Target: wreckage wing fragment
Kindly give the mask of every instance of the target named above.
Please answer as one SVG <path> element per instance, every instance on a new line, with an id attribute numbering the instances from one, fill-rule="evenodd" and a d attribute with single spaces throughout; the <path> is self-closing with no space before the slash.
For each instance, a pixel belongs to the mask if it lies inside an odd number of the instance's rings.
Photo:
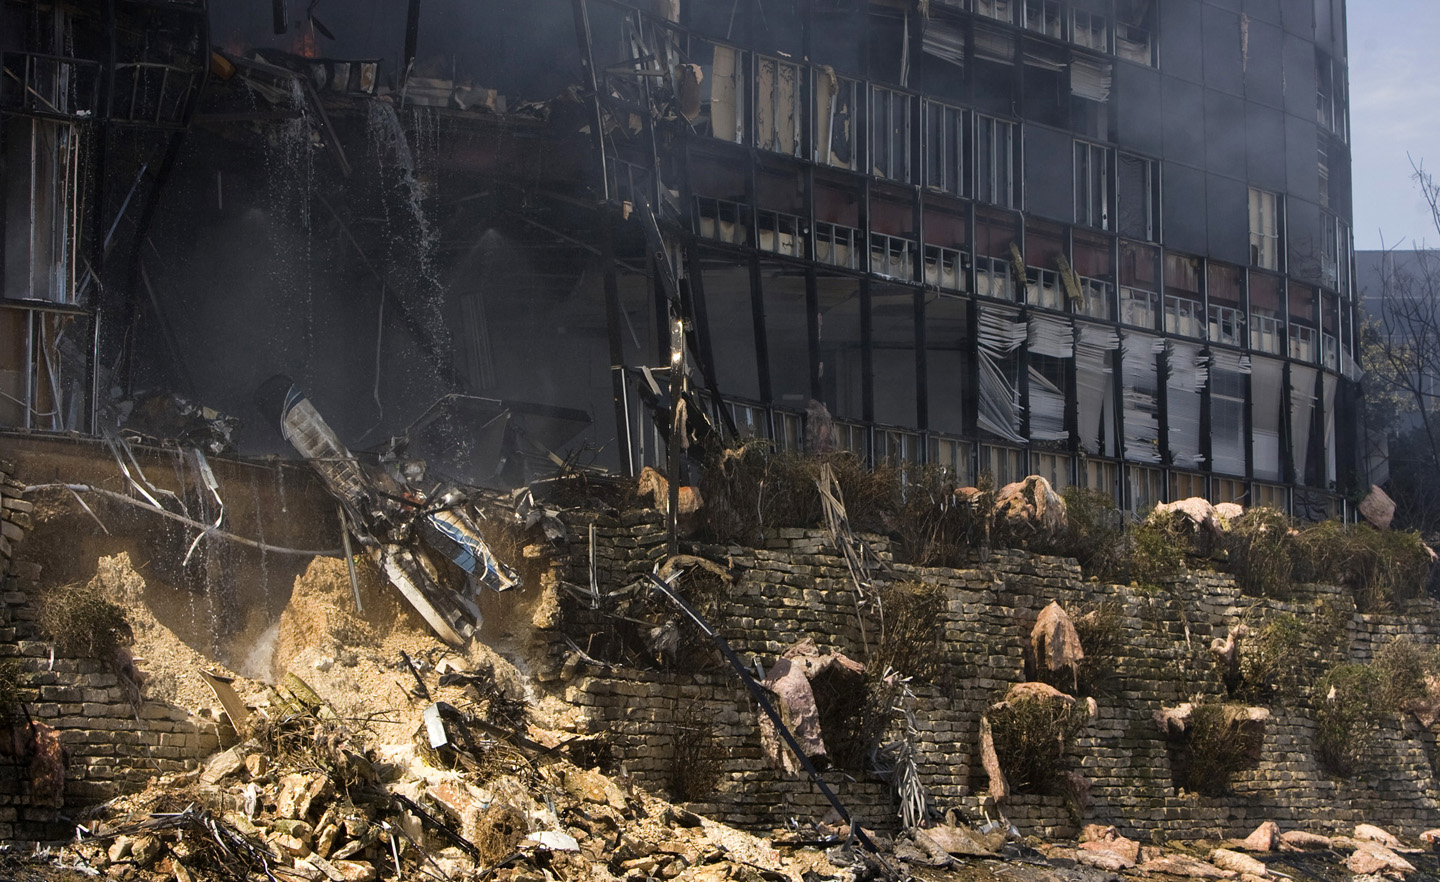
<path id="1" fill-rule="evenodd" d="M 420 556 L 408 549 L 393 544 L 372 548 L 372 557 L 391 583 L 421 615 L 441 639 L 453 646 L 462 646 L 480 623 L 480 612 L 474 605 L 442 589 L 429 572 Z M 463 613 L 445 600 L 461 601 L 459 605 L 465 608 Z M 466 613 L 475 619 L 473 623 L 465 621 Z"/>

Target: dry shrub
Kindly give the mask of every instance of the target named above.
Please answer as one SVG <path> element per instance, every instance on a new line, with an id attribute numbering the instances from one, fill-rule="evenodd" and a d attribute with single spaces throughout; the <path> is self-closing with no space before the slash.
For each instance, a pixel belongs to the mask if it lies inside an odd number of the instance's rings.
<path id="1" fill-rule="evenodd" d="M 1426 679 L 1440 672 L 1440 649 L 1422 646 L 1407 636 L 1401 636 L 1392 640 L 1375 654 L 1373 665 L 1381 678 L 1380 707 L 1392 711 L 1401 711 L 1413 702 L 1427 697 Z"/>
<path id="2" fill-rule="evenodd" d="M 528 823 L 524 814 L 509 804 L 497 803 L 486 808 L 477 820 L 471 832 L 471 840 L 477 849 L 480 863 L 492 866 L 510 855 L 529 831 Z"/>
<path id="3" fill-rule="evenodd" d="M 1127 641 L 1123 606 L 1120 602 L 1111 600 L 1084 607 L 1072 620 L 1085 655 L 1077 667 L 1077 690 L 1080 695 L 1096 695 L 1114 675 L 1120 651 Z"/>
<path id="4" fill-rule="evenodd" d="M 1088 706 L 1082 702 L 1070 703 L 1062 700 L 1022 698 L 991 709 L 988 713 L 996 754 L 1008 782 L 1018 793 L 1060 794 L 1064 790 L 1067 753 L 1070 746 L 1088 723 Z"/>
<path id="5" fill-rule="evenodd" d="M 1232 716 L 1243 705 L 1230 705 L 1213 700 L 1199 703 L 1193 709 L 1180 755 L 1176 757 L 1175 782 L 1178 787 L 1207 796 L 1217 796 L 1229 792 L 1235 773 L 1254 766 L 1260 750 L 1260 735 L 1239 730 L 1232 722 Z"/>
<path id="6" fill-rule="evenodd" d="M 724 777 L 724 761 L 727 755 L 717 736 L 712 718 L 700 707 L 692 703 L 677 710 L 672 733 L 672 750 L 668 777 L 670 796 L 676 802 L 701 802 L 713 793 Z"/>
<path id="7" fill-rule="evenodd" d="M 946 608 L 945 588 L 935 584 L 918 582 L 901 582 L 886 584 L 879 593 L 879 608 L 884 621 L 877 641 L 867 660 L 867 668 L 881 672 L 894 671 L 903 676 L 929 682 L 941 669 L 944 661 L 942 652 L 944 616 Z"/>
<path id="8" fill-rule="evenodd" d="M 916 565 L 958 568 L 967 564 L 972 551 L 984 541 L 984 520 L 988 515 L 958 500 L 955 495 L 958 484 L 955 473 L 943 466 L 927 465 L 906 471 L 902 496 L 894 515 L 894 531 L 899 541 L 898 556 L 902 561 Z M 982 510 L 988 513 L 989 505 Z"/>
<path id="9" fill-rule="evenodd" d="M 1108 493 L 1071 486 L 1063 491 L 1067 515 L 1067 527 L 1044 551 L 1076 559 L 1085 575 L 1107 580 L 1119 579 L 1125 572 L 1128 554 L 1128 542 L 1125 534 L 1123 516 Z"/>
<path id="10" fill-rule="evenodd" d="M 1284 613 L 1272 618 L 1240 642 L 1240 670 L 1241 680 L 1237 692 L 1248 700 L 1261 701 L 1293 697 L 1299 694 L 1305 660 L 1310 656 L 1313 643 L 1307 631 L 1307 625 L 1296 615 Z"/>
<path id="11" fill-rule="evenodd" d="M 15 658 L 0 660 L 0 726 L 7 725 L 22 718 L 23 702 L 28 698 L 24 683 L 24 671 L 20 663 Z"/>
<path id="12" fill-rule="evenodd" d="M 1342 585 L 1350 590 L 1360 610 L 1369 611 L 1386 608 L 1394 602 L 1412 599 L 1423 593 L 1430 569 L 1430 554 L 1418 533 L 1411 531 L 1378 531 L 1365 524 L 1346 525 L 1336 521 L 1324 521 L 1302 530 L 1298 543 L 1302 553 L 1299 559 L 1304 564 L 1299 575 L 1306 581 Z"/>
<path id="13" fill-rule="evenodd" d="M 1353 775 L 1360 756 L 1369 744 L 1378 725 L 1378 719 L 1383 710 L 1384 677 L 1376 667 L 1355 663 L 1341 663 L 1330 668 L 1315 685 L 1314 700 L 1316 729 L 1315 754 L 1317 760 L 1325 770 L 1340 777 L 1349 777 Z"/>
<path id="14" fill-rule="evenodd" d="M 816 678 L 811 684 L 815 694 L 822 734 L 831 766 L 847 771 L 862 772 L 868 768 L 868 757 L 881 741 L 894 719 L 896 700 L 902 687 L 898 677 L 886 677 L 872 666 L 867 665 L 861 687 L 856 688 L 840 677 Z"/>
<path id="15" fill-rule="evenodd" d="M 1239 589 L 1247 595 L 1286 598 L 1291 594 L 1296 538 L 1289 518 L 1279 510 L 1257 507 L 1246 511 L 1242 516 L 1231 521 L 1222 543 L 1228 558 L 1227 570 L 1234 576 Z"/>
<path id="16" fill-rule="evenodd" d="M 1154 588 L 1179 576 L 1184 570 L 1187 551 L 1192 548 L 1193 531 L 1187 518 L 1177 513 L 1161 515 L 1153 514 L 1130 531 L 1128 574 L 1131 581 L 1143 586 Z"/>
<path id="17" fill-rule="evenodd" d="M 109 601 L 99 584 L 75 584 L 50 589 L 40 598 L 39 625 L 45 635 L 56 644 L 57 649 L 66 656 L 95 658 L 111 663 L 120 663 L 119 652 L 133 643 L 134 635 L 123 608 Z"/>

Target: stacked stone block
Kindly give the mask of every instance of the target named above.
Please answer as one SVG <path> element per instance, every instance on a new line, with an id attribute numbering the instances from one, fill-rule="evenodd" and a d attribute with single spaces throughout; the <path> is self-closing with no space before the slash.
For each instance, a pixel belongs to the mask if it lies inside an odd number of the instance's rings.
<path id="1" fill-rule="evenodd" d="M 1434 603 L 1415 603 L 1402 614 L 1360 614 L 1343 588 L 1302 585 L 1287 601 L 1244 597 L 1228 574 L 1192 572 L 1156 590 L 1086 581 L 1074 561 L 996 550 L 982 565 L 958 570 L 896 566 L 888 578 L 939 584 L 946 591 L 942 673 L 931 683 L 916 683 L 920 775 L 937 809 L 956 807 L 979 820 L 986 781 L 978 764 L 980 714 L 1024 676 L 1023 655 L 1035 617 L 1053 599 L 1073 613 L 1087 605 L 1113 600 L 1122 609 L 1124 639 L 1114 675 L 1098 698 L 1100 710 L 1075 747 L 1078 770 L 1091 781 L 1091 804 L 1078 815 L 1058 796 L 1014 794 L 1005 811 L 1026 832 L 1052 836 L 1072 835 L 1083 822 L 1113 823 L 1132 836 L 1243 836 L 1265 819 L 1288 827 L 1337 828 L 1377 819 L 1411 835 L 1440 824 L 1440 795 L 1433 768 L 1435 737 L 1400 717 L 1386 720 L 1353 781 L 1329 779 L 1313 759 L 1314 728 L 1308 695 L 1290 705 L 1272 704 L 1262 761 L 1236 777 L 1231 794 L 1217 798 L 1177 792 L 1172 775 L 1172 748 L 1160 736 L 1151 716 L 1159 709 L 1190 700 L 1226 697 L 1209 655 L 1210 642 L 1244 621 L 1254 628 L 1281 612 L 1316 620 L 1322 602 L 1346 621 L 1341 641 L 1351 660 L 1368 661 L 1379 647 L 1400 636 L 1434 644 L 1440 615 Z M 777 825 L 791 817 L 820 819 L 829 807 L 808 780 L 784 778 L 760 757 L 756 706 L 728 668 L 702 672 L 592 668 L 568 684 L 566 696 L 586 709 L 593 730 L 610 732 L 628 772 L 662 793 L 669 785 L 673 710 L 683 705 L 714 720 L 718 749 L 725 754 L 726 779 L 702 808 L 737 824 Z M 693 549 L 704 557 L 737 566 L 743 574 L 718 605 L 713 622 L 743 659 L 767 665 L 798 640 L 811 637 L 821 650 L 866 657 L 850 577 L 823 530 L 778 530 L 763 549 L 712 546 Z M 656 515 L 597 526 L 597 582 L 608 591 L 631 582 L 665 555 L 663 527 Z M 830 772 L 826 779 L 866 823 L 883 829 L 894 825 L 894 799 L 884 782 Z M 590 580 L 586 553 L 575 553 L 562 567 L 562 578 L 582 586 Z M 586 611 L 586 623 L 603 628 L 603 617 Z M 866 615 L 867 638 L 875 638 L 877 622 Z M 869 537 L 885 558 L 884 541 Z"/>

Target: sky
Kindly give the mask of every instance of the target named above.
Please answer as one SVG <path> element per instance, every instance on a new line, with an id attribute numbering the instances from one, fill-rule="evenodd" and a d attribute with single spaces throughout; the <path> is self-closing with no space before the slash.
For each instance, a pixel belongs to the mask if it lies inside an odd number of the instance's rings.
<path id="1" fill-rule="evenodd" d="M 1351 110 L 1355 248 L 1362 250 L 1423 246 L 1440 249 L 1440 235 L 1412 177 L 1411 158 L 1440 179 L 1440 12 L 1440 0 L 1349 0 L 1347 5 Z"/>

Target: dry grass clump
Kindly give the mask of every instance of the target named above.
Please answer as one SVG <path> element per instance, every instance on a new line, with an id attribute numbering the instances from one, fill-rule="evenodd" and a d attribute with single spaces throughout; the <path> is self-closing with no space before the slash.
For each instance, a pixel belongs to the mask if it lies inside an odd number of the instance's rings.
<path id="1" fill-rule="evenodd" d="M 1109 493 L 1071 486 L 1065 489 L 1062 494 L 1066 504 L 1067 526 L 1064 532 L 1053 541 L 1047 552 L 1076 559 L 1086 576 L 1109 580 L 1121 579 L 1127 568 L 1129 553 L 1128 539 L 1124 529 L 1124 519 Z"/>
<path id="2" fill-rule="evenodd" d="M 928 682 L 941 670 L 944 659 L 941 652 L 946 601 L 945 591 L 940 585 L 918 582 L 887 583 L 879 592 L 878 606 L 883 620 L 878 639 L 867 660 L 867 669 L 899 672 L 902 676 Z"/>
<path id="3" fill-rule="evenodd" d="M 516 808 L 506 803 L 497 802 L 484 810 L 473 826 L 471 833 L 471 840 L 477 850 L 480 863 L 491 866 L 512 854 L 529 831 L 528 819 Z"/>
<path id="4" fill-rule="evenodd" d="M 1314 692 L 1316 732 L 1315 749 L 1316 759 L 1325 770 L 1339 777 L 1349 777 L 1354 774 L 1360 757 L 1371 742 L 1383 709 L 1384 677 L 1375 666 L 1343 662 L 1332 667 L 1317 682 Z"/>
<path id="5" fill-rule="evenodd" d="M 1247 595 L 1286 598 L 1291 594 L 1296 535 L 1289 517 L 1275 509 L 1259 507 L 1246 510 L 1242 516 L 1231 521 L 1222 543 L 1228 557 L 1228 569 L 1234 576 L 1241 591 Z"/>
<path id="6" fill-rule="evenodd" d="M 1297 696 L 1304 677 L 1304 663 L 1310 655 L 1313 642 L 1307 624 L 1294 614 L 1285 613 L 1273 617 L 1250 636 L 1240 642 L 1240 681 L 1236 693 L 1250 701 L 1266 701 Z"/>
<path id="7" fill-rule="evenodd" d="M 1235 774 L 1255 764 L 1260 752 L 1262 734 L 1236 725 L 1234 721 L 1243 706 L 1227 704 L 1212 700 L 1198 703 L 1192 711 L 1176 770 L 1175 783 L 1183 789 L 1209 796 L 1221 795 L 1229 791 Z"/>
<path id="8" fill-rule="evenodd" d="M 955 494 L 960 485 L 954 472 L 942 466 L 928 465 L 906 470 L 901 496 L 894 515 L 894 532 L 899 540 L 898 558 L 914 565 L 958 568 L 967 564 L 972 550 L 984 542 L 984 525 L 990 506 L 970 506 L 958 500 Z"/>
<path id="9" fill-rule="evenodd" d="M 1161 514 L 1152 513 L 1147 519 L 1131 529 L 1128 562 L 1128 575 L 1130 580 L 1142 586 L 1154 588 L 1181 575 L 1185 566 L 1187 550 L 1191 550 L 1194 532 L 1189 520 L 1179 513 Z"/>
<path id="10" fill-rule="evenodd" d="M 0 660 L 0 726 L 7 725 L 22 718 L 23 703 L 28 696 L 24 684 L 24 670 L 15 658 Z"/>
<path id="11" fill-rule="evenodd" d="M 1440 649 L 1420 645 L 1409 637 L 1401 636 L 1389 642 L 1375 654 L 1373 665 L 1382 680 L 1379 698 L 1381 708 L 1394 711 L 1404 710 L 1413 703 L 1429 697 L 1426 681 L 1440 673 Z"/>
<path id="12" fill-rule="evenodd" d="M 1391 603 L 1415 598 L 1423 593 L 1431 565 L 1430 553 L 1418 533 L 1411 531 L 1378 531 L 1365 524 L 1346 525 L 1336 521 L 1325 521 L 1306 528 L 1298 537 L 1298 574 L 1305 581 L 1343 585 L 1350 590 L 1359 609 L 1366 611 L 1387 608 Z"/>
<path id="13" fill-rule="evenodd" d="M 62 654 L 73 657 L 86 657 L 117 663 L 117 652 L 134 643 L 134 633 L 123 608 L 110 601 L 98 585 L 78 583 L 49 589 L 40 599 L 39 627 Z"/>
<path id="14" fill-rule="evenodd" d="M 1064 790 L 1068 750 L 1074 740 L 1086 727 L 1089 717 L 1088 706 L 1082 702 L 1073 703 L 1054 699 L 1020 698 L 988 712 L 996 754 L 1008 782 L 1018 793 L 1060 794 Z"/>
<path id="15" fill-rule="evenodd" d="M 717 736 L 713 720 L 705 713 L 704 709 L 689 703 L 684 709 L 677 710 L 672 731 L 672 749 L 668 774 L 670 797 L 677 802 L 693 802 L 702 801 L 714 793 L 724 776 L 724 761 L 727 755 Z"/>

